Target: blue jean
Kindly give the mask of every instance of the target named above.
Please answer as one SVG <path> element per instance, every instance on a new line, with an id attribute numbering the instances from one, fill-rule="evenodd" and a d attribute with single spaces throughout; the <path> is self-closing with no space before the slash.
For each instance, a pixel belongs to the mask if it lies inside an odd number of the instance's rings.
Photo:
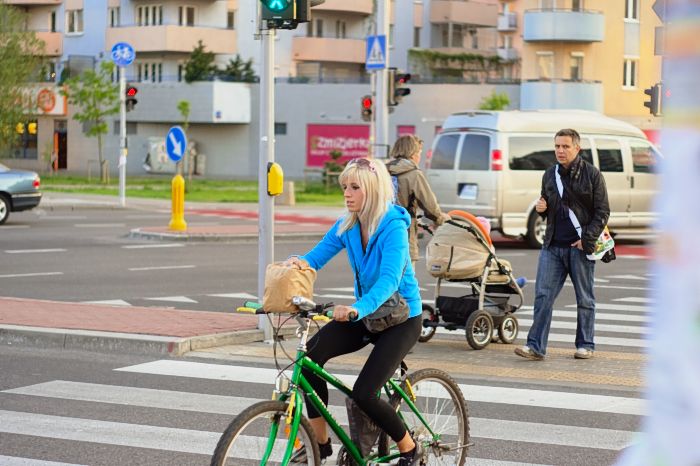
<path id="1" fill-rule="evenodd" d="M 550 246 L 540 251 L 536 281 L 533 323 L 529 331 L 527 339 L 527 346 L 539 355 L 545 355 L 551 323 L 554 303 L 562 288 L 568 275 L 571 279 L 575 291 L 577 303 L 577 324 L 575 344 L 577 348 L 594 349 L 595 298 L 593 289 L 595 262 L 586 258 L 586 254 L 577 248 Z"/>

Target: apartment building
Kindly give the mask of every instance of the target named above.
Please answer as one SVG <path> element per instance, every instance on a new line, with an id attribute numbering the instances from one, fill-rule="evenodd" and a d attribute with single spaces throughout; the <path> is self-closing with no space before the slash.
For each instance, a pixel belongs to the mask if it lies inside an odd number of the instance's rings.
<path id="1" fill-rule="evenodd" d="M 566 108 L 588 109 L 630 122 L 643 129 L 656 128 L 659 124 L 642 104 L 645 99 L 643 90 L 661 79 L 661 57 L 654 56 L 654 29 L 662 24 L 652 9 L 653 0 L 502 0 L 498 23 L 500 37 L 498 55 L 512 62 L 512 67 L 504 68 L 505 76 L 519 78 L 521 82 L 520 93 L 521 109 Z"/>

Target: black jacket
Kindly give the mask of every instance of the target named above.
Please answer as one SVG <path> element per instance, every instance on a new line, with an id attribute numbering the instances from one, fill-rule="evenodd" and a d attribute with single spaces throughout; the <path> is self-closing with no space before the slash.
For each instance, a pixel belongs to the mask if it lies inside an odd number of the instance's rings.
<path id="1" fill-rule="evenodd" d="M 592 253 L 597 239 L 608 222 L 610 211 L 605 180 L 597 168 L 582 159 L 582 166 L 578 177 L 564 184 L 569 199 L 570 207 L 574 212 L 582 228 L 581 234 L 583 249 L 587 254 Z M 547 210 L 539 215 L 547 218 L 547 226 L 543 246 L 548 247 L 553 239 L 555 216 L 559 209 L 561 198 L 558 192 L 555 175 L 555 170 L 558 164 L 556 164 L 546 170 L 542 179 L 541 196 L 547 201 Z"/>

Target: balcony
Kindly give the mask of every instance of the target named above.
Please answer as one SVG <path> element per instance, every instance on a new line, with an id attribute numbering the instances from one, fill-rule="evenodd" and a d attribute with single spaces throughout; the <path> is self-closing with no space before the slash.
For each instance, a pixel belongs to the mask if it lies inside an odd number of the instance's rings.
<path id="1" fill-rule="evenodd" d="M 517 29 L 517 15 L 514 13 L 508 13 L 504 14 L 499 14 L 497 22 L 497 30 L 501 32 L 505 32 L 514 31 Z"/>
<path id="2" fill-rule="evenodd" d="M 10 5 L 19 6 L 33 6 L 54 5 L 58 5 L 62 4 L 63 0 L 5 0 L 3 3 Z"/>
<path id="3" fill-rule="evenodd" d="M 450 23 L 468 24 L 473 26 L 482 27 L 497 27 L 498 7 L 497 3 L 490 3 L 462 0 L 433 0 L 430 5 L 430 22 L 435 24 Z"/>
<path id="4" fill-rule="evenodd" d="M 367 16 L 372 14 L 373 0 L 354 0 L 350 1 L 346 0 L 324 0 L 326 1 L 322 4 L 312 8 L 312 15 L 317 12 L 327 12 L 342 13 L 355 14 Z"/>
<path id="5" fill-rule="evenodd" d="M 36 37 L 41 40 L 45 43 L 45 56 L 61 56 L 63 53 L 63 34 L 59 32 L 36 32 Z"/>
<path id="6" fill-rule="evenodd" d="M 246 83 L 237 83 L 214 81 L 183 83 L 138 83 L 138 105 L 128 115 L 129 121 L 146 122 L 176 122 L 182 120 L 182 116 L 176 107 L 173 96 L 187 96 L 191 106 L 189 119 L 189 123 L 211 123 L 246 124 L 251 122 L 251 85 Z"/>
<path id="7" fill-rule="evenodd" d="M 577 81 L 555 80 L 548 81 L 530 80 L 521 82 L 520 97 L 520 110 L 552 109 L 577 109 L 603 112 L 603 87 L 601 81 Z"/>
<path id="8" fill-rule="evenodd" d="M 297 61 L 329 62 L 352 63 L 365 63 L 366 46 L 365 41 L 360 39 L 345 39 L 314 37 L 293 37 L 292 44 L 292 58 Z"/>
<path id="9" fill-rule="evenodd" d="M 604 40 L 605 30 L 605 19 L 603 13 L 595 11 L 574 10 L 527 10 L 524 15 L 524 23 L 523 40 L 528 41 L 559 41 L 582 42 L 599 42 Z"/>
<path id="10" fill-rule="evenodd" d="M 106 44 L 113 44 L 119 42 L 128 42 L 133 46 L 136 52 L 179 52 L 190 53 L 197 45 L 200 39 L 206 46 L 206 50 L 218 54 L 233 54 L 237 52 L 236 31 L 222 28 L 206 27 L 197 26 L 193 27 L 172 25 L 162 25 L 160 26 L 132 26 L 108 28 L 106 35 Z"/>
<path id="11" fill-rule="evenodd" d="M 517 61 L 520 57 L 519 50 L 515 48 L 510 47 L 510 48 L 503 47 L 499 47 L 496 52 L 498 57 L 505 61 Z"/>

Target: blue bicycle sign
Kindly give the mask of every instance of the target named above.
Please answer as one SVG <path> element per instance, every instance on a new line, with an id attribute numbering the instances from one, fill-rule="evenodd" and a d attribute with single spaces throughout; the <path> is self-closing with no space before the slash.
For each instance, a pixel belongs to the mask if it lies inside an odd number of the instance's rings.
<path id="1" fill-rule="evenodd" d="M 112 48 L 111 53 L 111 57 L 115 64 L 120 67 L 125 67 L 131 64 L 134 60 L 136 55 L 134 49 L 130 44 L 124 42 L 120 42 L 115 44 Z"/>

